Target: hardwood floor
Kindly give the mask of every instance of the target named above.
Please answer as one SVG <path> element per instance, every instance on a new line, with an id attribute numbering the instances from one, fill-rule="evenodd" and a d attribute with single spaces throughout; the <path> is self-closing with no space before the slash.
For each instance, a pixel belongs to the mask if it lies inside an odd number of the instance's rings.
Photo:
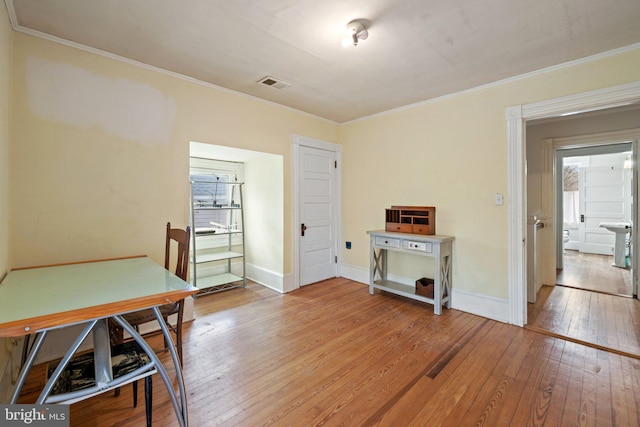
<path id="1" fill-rule="evenodd" d="M 528 328 L 545 333 L 549 333 L 586 343 L 599 348 L 605 348 L 635 357 L 640 357 L 640 301 L 632 298 L 631 279 L 630 271 L 611 266 L 611 257 L 567 251 L 564 258 L 564 269 L 558 273 L 557 282 L 560 286 L 543 286 L 539 293 L 535 304 L 528 304 Z"/>
<path id="2" fill-rule="evenodd" d="M 536 304 L 528 304 L 528 326 L 541 331 L 548 331 L 557 335 L 585 342 L 599 347 L 606 348 L 640 358 L 640 301 L 635 299 L 559 286 L 552 287 L 544 286 L 540 290 Z"/>
<path id="3" fill-rule="evenodd" d="M 631 270 L 620 268 L 612 266 L 612 256 L 607 256 L 582 253 L 568 249 L 564 254 L 563 259 L 563 270 L 559 270 L 556 279 L 556 284 L 577 288 L 618 295 L 632 296 L 631 277 Z"/>
<path id="4" fill-rule="evenodd" d="M 435 316 L 431 306 L 381 292 L 371 297 L 365 285 L 344 279 L 331 279 L 282 295 L 256 284 L 200 298 L 195 303 L 196 320 L 187 325 L 184 334 L 184 375 L 188 393 L 190 424 L 196 426 L 524 426 L 560 425 L 617 426 L 640 425 L 640 361 L 454 310 L 443 310 L 442 316 Z M 144 426 L 144 404 L 134 409 L 131 404 L 131 387 L 124 387 L 118 399 L 111 392 L 71 406 L 71 426 Z M 156 426 L 178 425 L 161 381 L 154 378 L 153 419 Z M 23 402 L 33 401 L 35 388 L 43 379 L 43 371 L 32 373 Z M 156 347 L 162 347 L 161 337 L 154 337 Z"/>

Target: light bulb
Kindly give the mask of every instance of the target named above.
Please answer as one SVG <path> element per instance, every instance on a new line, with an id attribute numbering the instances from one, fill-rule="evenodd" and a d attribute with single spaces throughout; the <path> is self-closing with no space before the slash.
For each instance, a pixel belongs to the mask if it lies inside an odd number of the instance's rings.
<path id="1" fill-rule="evenodd" d="M 343 47 L 346 48 L 347 48 L 353 44 L 353 41 L 351 36 L 346 36 L 344 37 L 343 37 L 341 42 Z"/>

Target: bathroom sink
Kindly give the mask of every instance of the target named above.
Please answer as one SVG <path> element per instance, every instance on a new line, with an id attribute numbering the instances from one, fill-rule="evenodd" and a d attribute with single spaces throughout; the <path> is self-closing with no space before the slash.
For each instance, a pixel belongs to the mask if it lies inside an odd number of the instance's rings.
<path id="1" fill-rule="evenodd" d="M 626 268 L 626 262 L 625 258 L 626 254 L 626 234 L 631 232 L 631 223 L 627 222 L 602 222 L 598 226 L 615 233 L 614 258 L 613 266 L 624 268 Z"/>
<path id="2" fill-rule="evenodd" d="M 617 233 L 627 233 L 631 231 L 631 223 L 625 222 L 603 222 L 599 224 L 599 227 L 605 228 L 610 231 Z"/>

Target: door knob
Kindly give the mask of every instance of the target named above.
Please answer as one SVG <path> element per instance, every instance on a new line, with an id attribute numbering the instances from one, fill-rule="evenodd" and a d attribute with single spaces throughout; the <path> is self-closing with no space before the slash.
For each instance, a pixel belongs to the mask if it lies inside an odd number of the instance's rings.
<path id="1" fill-rule="evenodd" d="M 303 222 L 301 225 L 301 236 L 305 237 L 305 232 L 307 228 Z"/>

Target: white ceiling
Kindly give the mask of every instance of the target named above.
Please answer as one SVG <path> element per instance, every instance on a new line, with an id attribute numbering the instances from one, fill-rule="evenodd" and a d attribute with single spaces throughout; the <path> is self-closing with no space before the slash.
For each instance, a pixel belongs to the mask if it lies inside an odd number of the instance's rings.
<path id="1" fill-rule="evenodd" d="M 258 0 L 5 0 L 14 29 L 40 35 L 46 34 L 310 113 L 340 123 L 609 51 L 640 43 L 640 0 Z M 369 23 L 369 38 L 356 47 L 343 48 L 341 42 L 347 23 L 353 19 L 366 19 Z M 290 83 L 289 88 L 277 89 L 256 83 L 267 75 Z"/>

